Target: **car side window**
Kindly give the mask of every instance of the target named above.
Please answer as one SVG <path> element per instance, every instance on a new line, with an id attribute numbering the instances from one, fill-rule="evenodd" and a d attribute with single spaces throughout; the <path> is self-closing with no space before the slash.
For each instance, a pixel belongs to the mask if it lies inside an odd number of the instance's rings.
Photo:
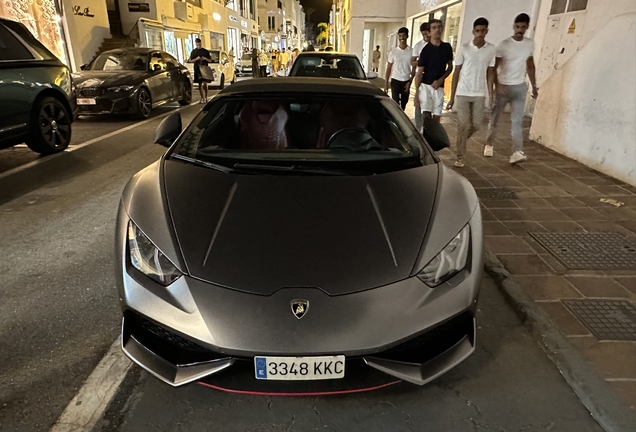
<path id="1" fill-rule="evenodd" d="M 173 57 L 166 53 L 162 53 L 162 58 L 168 70 L 178 69 L 179 67 L 179 62 Z"/>
<path id="2" fill-rule="evenodd" d="M 3 25 L 0 25 L 0 61 L 9 61 L 32 60 L 35 58 L 30 51 Z"/>
<path id="3" fill-rule="evenodd" d="M 226 53 L 222 53 L 221 56 L 221 62 L 224 63 L 229 62 L 229 58 L 227 54 Z"/>
<path id="4" fill-rule="evenodd" d="M 163 71 L 167 70 L 167 66 L 165 62 L 162 57 L 161 53 L 157 52 L 155 52 L 150 55 L 150 70 L 154 72 L 159 71 Z"/>

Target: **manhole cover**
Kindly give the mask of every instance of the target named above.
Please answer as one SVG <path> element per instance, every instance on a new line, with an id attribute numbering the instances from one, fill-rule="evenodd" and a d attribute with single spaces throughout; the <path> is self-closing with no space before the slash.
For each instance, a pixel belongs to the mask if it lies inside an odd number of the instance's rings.
<path id="1" fill-rule="evenodd" d="M 515 192 L 507 188 L 475 188 L 478 198 L 482 200 L 496 200 L 513 199 L 517 199 L 517 196 Z"/>
<path id="2" fill-rule="evenodd" d="M 636 341 L 636 307 L 627 301 L 615 300 L 596 300 L 587 299 L 583 300 L 563 300 L 563 302 L 568 308 L 588 329 L 598 340 Z"/>
<path id="3" fill-rule="evenodd" d="M 636 244 L 621 234 L 617 233 L 529 233 L 532 237 L 540 243 L 544 248 L 555 256 L 567 267 L 571 269 L 592 270 L 636 270 Z"/>

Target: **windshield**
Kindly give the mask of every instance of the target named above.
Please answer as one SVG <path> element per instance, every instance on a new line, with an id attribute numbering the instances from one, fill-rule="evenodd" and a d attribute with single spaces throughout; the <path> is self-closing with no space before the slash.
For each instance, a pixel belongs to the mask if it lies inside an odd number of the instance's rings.
<path id="1" fill-rule="evenodd" d="M 354 56 L 343 56 L 326 53 L 324 55 L 316 54 L 298 56 L 292 67 L 289 76 L 306 76 L 317 77 L 346 78 L 363 80 L 367 79 L 366 75 L 360 64 L 359 60 Z"/>
<path id="2" fill-rule="evenodd" d="M 410 168 L 435 162 L 410 121 L 392 101 L 386 98 L 307 94 L 302 95 L 276 94 L 272 95 L 228 96 L 219 98 L 201 112 L 181 137 L 170 155 L 234 168 L 239 165 L 254 164 L 288 168 L 298 166 L 305 168 L 322 168 L 354 169 L 360 174 L 378 173 Z"/>
<path id="3" fill-rule="evenodd" d="M 110 52 L 99 55 L 91 64 L 88 69 L 91 70 L 118 71 L 136 70 L 143 71 L 147 70 L 148 55 L 143 53 L 127 52 Z"/>

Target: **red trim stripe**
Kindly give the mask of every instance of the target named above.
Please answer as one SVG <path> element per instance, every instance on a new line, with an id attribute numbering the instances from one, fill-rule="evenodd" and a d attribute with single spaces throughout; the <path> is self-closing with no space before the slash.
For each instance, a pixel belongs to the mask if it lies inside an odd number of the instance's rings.
<path id="1" fill-rule="evenodd" d="M 287 393 L 264 392 L 252 391 L 244 391 L 225 388 L 202 382 L 198 382 L 198 384 L 206 387 L 225 392 L 234 394 L 258 396 L 270 396 L 293 397 L 311 397 L 324 396 L 341 395 L 365 392 L 377 390 L 391 386 L 401 382 L 401 379 L 393 382 L 388 383 L 373 387 L 358 389 L 337 391 L 321 392 L 309 392 Z"/>

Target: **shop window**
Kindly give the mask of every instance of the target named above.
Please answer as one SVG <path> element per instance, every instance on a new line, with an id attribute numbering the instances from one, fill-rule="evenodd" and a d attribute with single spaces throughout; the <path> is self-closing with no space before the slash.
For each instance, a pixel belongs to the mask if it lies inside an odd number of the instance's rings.
<path id="1" fill-rule="evenodd" d="M 28 49 L 10 32 L 2 25 L 0 25 L 0 60 L 5 61 L 28 60 L 32 60 L 35 58 Z"/>
<path id="2" fill-rule="evenodd" d="M 162 32 L 157 30 L 146 30 L 147 47 L 159 50 L 163 49 L 162 38 Z"/>
<path id="3" fill-rule="evenodd" d="M 457 50 L 459 32 L 460 28 L 461 8 L 461 4 L 457 4 L 447 8 L 446 15 L 443 40 L 451 44 L 454 52 Z"/>
<path id="4" fill-rule="evenodd" d="M 201 0 L 186 0 L 186 2 L 191 4 L 197 7 L 201 8 Z"/>
<path id="5" fill-rule="evenodd" d="M 587 7 L 588 0 L 570 0 L 569 3 L 568 8 L 568 12 L 571 12 L 585 10 Z"/>
<path id="6" fill-rule="evenodd" d="M 560 14 L 565 12 L 567 4 L 567 0 L 553 0 L 551 8 L 550 15 Z"/>

